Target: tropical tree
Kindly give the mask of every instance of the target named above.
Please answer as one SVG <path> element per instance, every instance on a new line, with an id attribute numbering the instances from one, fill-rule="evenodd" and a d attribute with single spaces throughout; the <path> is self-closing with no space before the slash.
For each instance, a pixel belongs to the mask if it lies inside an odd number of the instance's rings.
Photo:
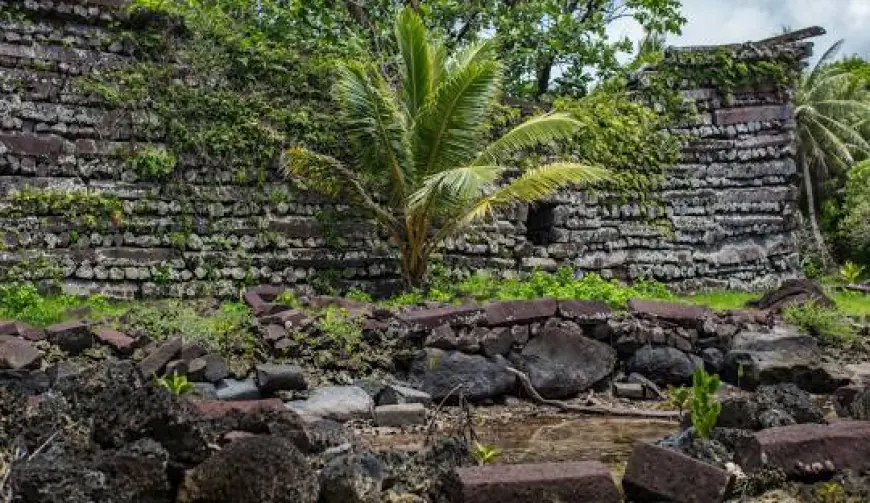
<path id="1" fill-rule="evenodd" d="M 394 27 L 401 63 L 395 73 L 373 63 L 353 62 L 341 66 L 334 94 L 349 126 L 344 133 L 355 154 L 352 167 L 337 159 L 297 147 L 288 151 L 283 164 L 286 176 L 300 177 L 330 195 L 348 199 L 364 208 L 388 233 L 399 250 L 402 272 L 409 285 L 417 286 L 424 280 L 430 257 L 444 241 L 501 208 L 542 199 L 562 187 L 605 179 L 609 173 L 604 169 L 571 162 L 556 162 L 529 168 L 510 181 L 505 179 L 521 152 L 573 136 L 581 124 L 568 115 L 556 113 L 534 117 L 508 131 L 498 139 L 487 143 L 487 120 L 498 97 L 503 73 L 490 42 L 473 43 L 448 56 L 444 44 L 432 37 L 414 10 L 405 8 L 397 17 Z M 387 75 L 398 74 L 395 84 Z"/>
<path id="2" fill-rule="evenodd" d="M 870 144 L 863 133 L 870 118 L 870 94 L 847 67 L 830 64 L 844 42 L 840 40 L 827 50 L 814 68 L 802 77 L 797 93 L 795 113 L 799 146 L 797 159 L 803 174 L 803 186 L 806 197 L 807 214 L 814 238 L 824 260 L 824 239 L 819 228 L 816 210 L 816 194 L 830 177 L 839 175 L 848 170 L 856 161 L 870 155 Z"/>

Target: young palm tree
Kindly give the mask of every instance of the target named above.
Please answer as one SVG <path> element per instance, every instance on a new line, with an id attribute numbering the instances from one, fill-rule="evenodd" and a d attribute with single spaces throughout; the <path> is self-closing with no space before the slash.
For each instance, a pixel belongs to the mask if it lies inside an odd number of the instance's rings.
<path id="1" fill-rule="evenodd" d="M 824 241 L 819 228 L 816 212 L 815 190 L 820 187 L 832 176 L 847 170 L 858 160 L 870 154 L 870 144 L 863 133 L 870 118 L 870 93 L 860 85 L 849 71 L 830 63 L 844 42 L 840 40 L 827 51 L 811 71 L 804 75 L 800 83 L 796 97 L 796 117 L 799 147 L 797 156 L 799 165 L 802 170 L 808 217 L 814 238 L 824 260 L 826 255 Z"/>
<path id="2" fill-rule="evenodd" d="M 401 58 L 398 83 L 393 84 L 378 65 L 353 62 L 341 67 L 335 93 L 349 127 L 345 133 L 355 155 L 355 164 L 352 168 L 335 159 L 298 148 L 288 150 L 284 165 L 285 174 L 317 183 L 321 191 L 349 199 L 363 208 L 387 231 L 399 249 L 402 272 L 410 286 L 422 284 L 430 257 L 445 239 L 455 235 L 498 209 L 518 203 L 537 201 L 570 184 L 592 182 L 609 176 L 605 169 L 561 161 L 528 169 L 511 181 L 502 184 L 505 173 L 521 151 L 572 136 L 581 124 L 565 114 L 551 114 L 532 118 L 487 145 L 486 121 L 500 92 L 501 67 L 489 42 L 467 46 L 448 58 L 444 46 L 434 41 L 415 12 L 406 8 L 396 19 L 395 31 Z"/>

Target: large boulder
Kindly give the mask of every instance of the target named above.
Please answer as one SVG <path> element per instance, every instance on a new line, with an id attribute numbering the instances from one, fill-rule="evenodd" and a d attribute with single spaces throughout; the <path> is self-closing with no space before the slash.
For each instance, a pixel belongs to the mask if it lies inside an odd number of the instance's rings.
<path id="1" fill-rule="evenodd" d="M 494 398 L 510 393 L 515 390 L 516 376 L 507 370 L 509 363 L 503 356 L 487 357 L 479 355 L 470 355 L 455 351 L 444 351 L 434 348 L 426 348 L 412 364 L 408 377 L 414 386 L 430 394 L 435 402 L 449 397 L 454 401 L 461 395 L 470 400 L 477 401 Z"/>
<path id="2" fill-rule="evenodd" d="M 583 336 L 582 332 L 574 331 L 562 326 L 548 327 L 525 346 L 521 354 L 523 365 L 535 389 L 544 397 L 557 399 L 572 397 L 587 389 L 612 373 L 616 362 L 616 351 L 608 345 Z"/>
<path id="3" fill-rule="evenodd" d="M 657 384 L 670 384 L 677 385 L 689 383 L 696 369 L 704 369 L 704 362 L 700 358 L 689 355 L 675 348 L 667 346 L 654 346 L 649 345 L 639 348 L 627 363 L 627 370 L 631 373 L 638 373 L 648 378 Z"/>
<path id="4" fill-rule="evenodd" d="M 726 356 L 723 376 L 728 382 L 737 383 L 749 390 L 763 384 L 793 383 L 805 390 L 815 393 L 829 393 L 848 382 L 848 376 L 840 374 L 822 362 L 822 353 L 816 340 L 811 336 L 799 333 L 795 327 L 777 327 L 768 332 L 742 331 L 735 336 L 730 350 Z"/>
<path id="5" fill-rule="evenodd" d="M 793 304 L 803 304 L 812 303 L 822 307 L 834 307 L 834 302 L 828 298 L 821 287 L 811 280 L 805 279 L 795 279 L 786 281 L 781 287 L 764 295 L 761 299 L 749 303 L 750 307 L 776 312 L 780 312 L 786 307 Z"/>
<path id="6" fill-rule="evenodd" d="M 790 383 L 776 385 L 760 386 L 755 393 L 751 393 L 732 389 L 719 394 L 722 407 L 717 423 L 717 427 L 757 430 L 777 426 L 800 423 L 825 423 L 824 412 L 814 401 L 811 395 Z"/>
<path id="7" fill-rule="evenodd" d="M 288 439 L 272 436 L 250 436 L 233 442 L 188 473 L 180 489 L 177 502 L 182 503 L 226 503 L 247 501 L 267 503 L 314 503 L 318 501 L 319 486 L 317 477 L 300 451 Z"/>

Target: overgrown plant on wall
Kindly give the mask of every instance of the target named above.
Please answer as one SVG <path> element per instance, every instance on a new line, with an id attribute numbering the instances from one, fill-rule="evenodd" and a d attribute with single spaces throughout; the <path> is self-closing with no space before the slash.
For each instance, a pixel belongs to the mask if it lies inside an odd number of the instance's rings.
<path id="1" fill-rule="evenodd" d="M 346 132 L 355 153 L 352 167 L 333 157 L 300 148 L 289 149 L 286 158 L 285 173 L 317 183 L 320 190 L 332 196 L 344 196 L 357 203 L 384 227 L 399 250 L 403 276 L 410 285 L 422 284 L 432 255 L 444 240 L 465 230 L 469 225 L 490 215 L 494 210 L 522 202 L 535 201 L 573 183 L 595 182 L 609 176 L 605 169 L 569 162 L 550 163 L 526 169 L 516 178 L 496 187 L 508 175 L 514 160 L 522 151 L 571 137 L 581 124 L 566 114 L 551 114 L 531 118 L 487 145 L 484 125 L 500 92 L 501 69 L 492 44 L 485 42 L 470 45 L 448 56 L 442 43 L 434 39 L 414 10 L 406 9 L 396 18 L 395 31 L 401 55 L 400 86 L 394 88 L 377 64 L 353 63 L 343 65 L 335 92 L 348 127 Z"/>

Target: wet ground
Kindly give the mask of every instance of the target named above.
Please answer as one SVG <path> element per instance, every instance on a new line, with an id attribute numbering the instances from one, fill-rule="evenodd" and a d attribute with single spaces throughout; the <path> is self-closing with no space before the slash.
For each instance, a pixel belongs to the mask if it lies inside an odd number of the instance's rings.
<path id="1" fill-rule="evenodd" d="M 481 443 L 498 447 L 502 452 L 499 463 L 521 463 L 598 460 L 614 467 L 628 460 L 633 442 L 657 440 L 678 430 L 677 421 L 589 416 L 542 412 L 534 413 L 504 409 L 481 408 L 473 414 L 474 429 Z M 416 450 L 424 445 L 426 437 L 425 429 L 403 430 L 384 428 L 367 428 L 360 433 L 364 441 L 374 450 Z M 456 422 L 448 413 L 436 421 L 438 433 L 448 432 Z"/>

